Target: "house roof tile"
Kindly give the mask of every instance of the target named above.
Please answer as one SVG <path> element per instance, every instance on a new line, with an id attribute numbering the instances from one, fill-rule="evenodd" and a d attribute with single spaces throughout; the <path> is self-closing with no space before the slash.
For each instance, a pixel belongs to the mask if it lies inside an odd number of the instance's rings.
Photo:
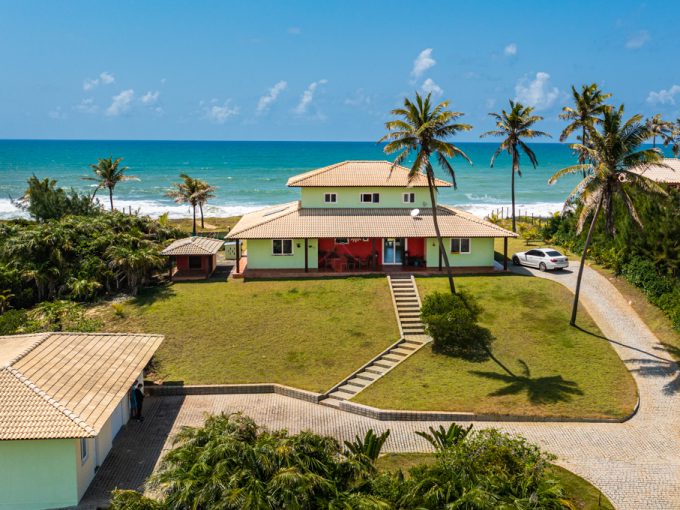
<path id="1" fill-rule="evenodd" d="M 651 165 L 638 168 L 632 171 L 657 182 L 672 184 L 680 184 L 680 159 L 670 158 L 665 158 L 663 161 L 663 165 Z"/>
<path id="2" fill-rule="evenodd" d="M 188 238 L 179 239 L 173 242 L 161 252 L 161 255 L 171 256 L 172 255 L 214 255 L 223 247 L 224 243 L 223 240 L 203 237 L 186 237 Z"/>

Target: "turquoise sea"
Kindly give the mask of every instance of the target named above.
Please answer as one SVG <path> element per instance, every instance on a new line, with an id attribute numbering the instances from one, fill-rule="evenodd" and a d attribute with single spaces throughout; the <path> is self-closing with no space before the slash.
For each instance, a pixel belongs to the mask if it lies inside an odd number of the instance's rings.
<path id="1" fill-rule="evenodd" d="M 10 197 L 20 197 L 31 174 L 56 179 L 61 187 L 91 190 L 92 183 L 81 178 L 92 173 L 88 166 L 100 157 L 123 157 L 129 174 L 140 179 L 122 183 L 116 188 L 114 198 L 116 207 L 139 209 L 141 213 L 156 216 L 168 211 L 172 217 L 190 216 L 190 208 L 178 205 L 163 195 L 182 172 L 205 180 L 217 187 L 216 197 L 207 208 L 207 216 L 223 216 L 239 214 L 269 205 L 298 199 L 299 189 L 286 187 L 287 178 L 296 174 L 345 160 L 388 159 L 377 144 L 368 142 L 260 142 L 148 141 L 90 141 L 0 140 L 0 218 L 16 217 L 21 213 L 11 204 Z M 493 143 L 459 143 L 473 161 L 472 166 L 463 160 L 454 161 L 459 189 L 441 189 L 440 202 L 454 205 L 483 216 L 493 210 L 510 204 L 510 162 L 507 155 L 500 156 L 493 169 L 489 168 L 490 158 L 497 146 Z M 557 170 L 576 162 L 567 144 L 533 144 L 540 164 L 535 170 L 526 162 L 522 165 L 523 175 L 517 182 L 517 203 L 523 212 L 545 214 L 561 209 L 564 199 L 577 182 L 576 178 L 566 179 L 552 187 L 547 184 L 548 177 Z"/>

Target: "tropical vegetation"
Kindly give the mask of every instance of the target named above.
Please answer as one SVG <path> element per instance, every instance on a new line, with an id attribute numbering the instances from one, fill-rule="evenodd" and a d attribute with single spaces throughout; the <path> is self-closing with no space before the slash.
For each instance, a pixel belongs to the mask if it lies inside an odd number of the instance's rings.
<path id="1" fill-rule="evenodd" d="M 520 158 L 522 151 L 527 156 L 534 168 L 539 164 L 534 152 L 524 140 L 540 137 L 549 137 L 550 135 L 544 132 L 536 130 L 532 127 L 544 118 L 533 114 L 534 108 L 529 106 L 525 106 L 518 102 L 510 100 L 510 111 L 503 110 L 499 113 L 489 113 L 496 121 L 496 129 L 483 133 L 480 137 L 492 136 L 504 138 L 491 158 L 490 166 L 493 168 L 495 160 L 503 151 L 507 151 L 512 160 L 511 175 L 512 226 L 512 231 L 516 232 L 515 201 L 515 175 L 521 177 Z"/>
<path id="2" fill-rule="evenodd" d="M 577 186 L 568 197 L 566 201 L 568 205 L 572 200 L 581 205 L 576 225 L 576 234 L 580 233 L 590 217 L 590 224 L 583 248 L 581 263 L 579 267 L 570 324 L 575 326 L 582 276 L 589 245 L 600 214 L 602 211 L 606 233 L 612 236 L 616 233 L 615 213 L 614 209 L 618 203 L 639 227 L 643 227 L 633 199 L 632 190 L 637 189 L 646 193 L 667 194 L 661 186 L 642 175 L 633 171 L 639 167 L 661 162 L 662 156 L 661 152 L 655 149 L 644 149 L 640 147 L 650 136 L 650 129 L 642 122 L 642 116 L 634 115 L 627 120 L 624 119 L 624 106 L 618 108 L 608 107 L 604 110 L 600 130 L 593 126 L 589 127 L 589 145 L 573 144 L 572 148 L 579 154 L 584 154 L 589 164 L 579 164 L 559 170 L 549 179 L 550 184 L 566 175 L 589 170 L 588 174 Z"/>
<path id="3" fill-rule="evenodd" d="M 476 431 L 452 432 L 436 451 L 434 461 L 412 467 L 407 476 L 401 471 L 378 471 L 376 462 L 389 430 L 378 436 L 370 429 L 363 439 L 358 437 L 342 446 L 333 438 L 305 432 L 292 435 L 285 431 L 269 431 L 261 429 L 250 419 L 240 414 L 210 416 L 202 428 L 185 427 L 176 435 L 174 447 L 162 459 L 159 469 L 148 481 L 148 488 L 158 497 L 152 500 L 135 491 L 113 491 L 112 510 L 209 508 L 234 509 L 356 509 L 436 509 L 453 508 L 574 509 L 573 505 L 561 484 L 552 474 L 550 462 L 555 458 L 523 439 L 491 429 Z"/>
<path id="4" fill-rule="evenodd" d="M 58 186 L 56 180 L 46 178 L 41 180 L 34 175 L 27 180 L 28 186 L 22 197 L 17 200 L 13 200 L 13 204 L 20 209 L 27 212 L 32 218 L 38 221 L 43 221 L 62 218 L 67 215 L 85 216 L 100 212 L 101 207 L 98 201 L 93 200 L 90 196 L 80 194 L 72 188 L 69 192 Z"/>
<path id="5" fill-rule="evenodd" d="M 431 160 L 435 158 L 442 169 L 452 180 L 454 189 L 457 185 L 455 171 L 449 159 L 459 156 L 471 163 L 470 158 L 459 148 L 447 140 L 460 132 L 472 129 L 471 125 L 456 122 L 464 113 L 449 110 L 449 101 L 444 101 L 436 105 L 432 103 L 431 93 L 424 97 L 416 93 L 415 101 L 405 98 L 402 108 L 395 108 L 391 113 L 396 119 L 386 122 L 385 126 L 388 132 L 379 141 L 387 142 L 383 150 L 388 154 L 399 152 L 393 163 L 393 168 L 413 156 L 409 177 L 413 178 L 419 173 L 424 173 L 427 179 L 431 202 L 432 216 L 440 253 L 446 269 L 451 293 L 455 295 L 455 287 L 453 275 L 448 256 L 448 251 L 444 245 L 438 222 L 436 197 L 437 189 L 434 169 Z"/>
<path id="6" fill-rule="evenodd" d="M 125 174 L 129 167 L 120 166 L 122 159 L 121 157 L 114 160 L 112 156 L 108 158 L 100 158 L 96 164 L 89 165 L 95 175 L 94 177 L 83 177 L 84 180 L 90 180 L 98 183 L 96 188 L 92 196 L 93 199 L 99 189 L 108 189 L 111 212 L 114 208 L 113 203 L 113 193 L 116 186 L 121 182 L 139 179 Z"/>
<path id="7" fill-rule="evenodd" d="M 187 204 L 192 208 L 193 216 L 193 220 L 192 235 L 196 235 L 197 230 L 196 223 L 196 209 L 199 208 L 201 220 L 201 228 L 205 228 L 204 221 L 203 208 L 209 199 L 214 197 L 215 188 L 204 181 L 192 177 L 184 173 L 179 175 L 183 182 L 173 184 L 174 188 L 166 193 L 167 196 L 173 199 L 179 204 Z"/>

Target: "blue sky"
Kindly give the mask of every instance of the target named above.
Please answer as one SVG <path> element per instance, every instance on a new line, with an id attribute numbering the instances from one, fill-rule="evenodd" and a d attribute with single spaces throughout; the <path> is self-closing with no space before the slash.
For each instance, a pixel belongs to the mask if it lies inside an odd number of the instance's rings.
<path id="1" fill-rule="evenodd" d="M 346 1 L 234 2 L 200 1 L 26 2 L 0 1 L 0 98 L 0 138 L 290 140 L 377 140 L 390 109 L 416 90 L 430 90 L 439 98 L 450 99 L 453 109 L 467 113 L 464 120 L 475 127 L 459 140 L 477 140 L 480 133 L 493 127 L 487 113 L 505 106 L 512 97 L 534 105 L 545 120 L 541 128 L 557 136 L 563 124 L 556 118 L 561 106 L 568 103 L 569 85 L 595 81 L 614 95 L 612 101 L 625 103 L 629 113 L 661 113 L 670 118 L 680 117 L 680 71 L 678 67 L 680 3 L 664 1 L 652 2 L 605 1 L 517 2 Z"/>

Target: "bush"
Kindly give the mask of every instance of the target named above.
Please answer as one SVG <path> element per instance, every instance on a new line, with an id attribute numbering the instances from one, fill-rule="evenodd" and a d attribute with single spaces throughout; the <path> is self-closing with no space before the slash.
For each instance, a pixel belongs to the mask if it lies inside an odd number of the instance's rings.
<path id="1" fill-rule="evenodd" d="M 0 335 L 8 335 L 20 333 L 27 333 L 32 331 L 26 331 L 30 322 L 26 310 L 9 310 L 0 316 Z"/>
<path id="2" fill-rule="evenodd" d="M 58 300 L 60 301 L 45 301 L 38 305 L 28 313 L 30 319 L 29 323 L 34 331 L 58 331 L 81 332 L 93 332 L 99 330 L 101 326 L 101 322 L 99 320 L 86 317 L 85 310 L 82 306 L 70 301 Z"/>
<path id="3" fill-rule="evenodd" d="M 478 356 L 482 352 L 488 351 L 492 338 L 491 333 L 477 323 L 481 308 L 471 295 L 463 292 L 454 295 L 448 293 L 436 292 L 426 296 L 421 307 L 421 319 L 425 325 L 426 331 L 433 339 L 433 351 L 441 353 L 465 357 Z"/>

